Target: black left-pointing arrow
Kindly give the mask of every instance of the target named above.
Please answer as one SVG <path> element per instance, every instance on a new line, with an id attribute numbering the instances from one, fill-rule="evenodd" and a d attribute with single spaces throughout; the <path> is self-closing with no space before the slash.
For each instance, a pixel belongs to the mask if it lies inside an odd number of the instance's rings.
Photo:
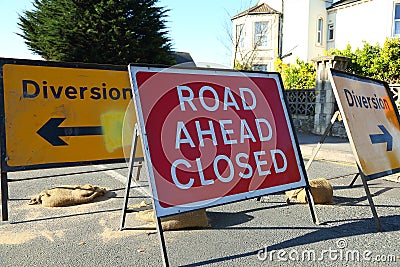
<path id="1" fill-rule="evenodd" d="M 38 134 L 52 145 L 55 146 L 64 146 L 68 144 L 59 137 L 62 136 L 82 136 L 99 135 L 103 135 L 102 126 L 89 126 L 67 127 L 60 127 L 60 124 L 67 118 L 50 118 L 37 132 Z"/>

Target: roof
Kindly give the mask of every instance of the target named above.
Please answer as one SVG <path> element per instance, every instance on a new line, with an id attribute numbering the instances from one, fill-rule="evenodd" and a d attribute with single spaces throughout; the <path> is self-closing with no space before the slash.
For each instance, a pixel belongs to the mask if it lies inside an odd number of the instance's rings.
<path id="1" fill-rule="evenodd" d="M 347 6 L 346 5 L 362 1 L 360 0 L 342 0 L 338 1 L 334 3 L 329 7 L 328 6 L 327 10 L 343 6 Z"/>
<path id="2" fill-rule="evenodd" d="M 190 53 L 184 52 L 178 52 L 177 51 L 173 52 L 174 55 L 176 60 L 176 64 L 183 64 L 188 67 L 196 67 L 196 65 L 191 56 Z"/>
<path id="3" fill-rule="evenodd" d="M 277 11 L 265 3 L 260 3 L 232 17 L 231 20 L 236 19 L 243 16 L 250 15 L 269 14 L 279 14 L 281 13 Z"/>

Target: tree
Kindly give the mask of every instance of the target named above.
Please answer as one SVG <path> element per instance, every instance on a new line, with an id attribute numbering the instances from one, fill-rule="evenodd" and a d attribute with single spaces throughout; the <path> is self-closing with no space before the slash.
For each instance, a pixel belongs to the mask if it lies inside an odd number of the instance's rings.
<path id="1" fill-rule="evenodd" d="M 21 35 L 30 50 L 48 60 L 119 64 L 140 63 L 174 64 L 174 58 L 171 51 L 170 39 L 166 35 L 165 19 L 167 10 L 155 6 L 157 0 L 34 0 L 34 10 L 24 12 L 19 18 L 19 26 L 22 31 Z"/>
<path id="2" fill-rule="evenodd" d="M 347 71 L 352 73 L 385 81 L 389 83 L 400 83 L 400 38 L 394 38 L 391 39 L 387 38 L 382 47 L 378 43 L 374 46 L 365 42 L 362 48 L 358 48 L 353 51 L 349 44 L 344 50 L 333 49 L 328 52 L 333 55 L 345 56 L 351 58 L 351 61 L 347 68 Z"/>

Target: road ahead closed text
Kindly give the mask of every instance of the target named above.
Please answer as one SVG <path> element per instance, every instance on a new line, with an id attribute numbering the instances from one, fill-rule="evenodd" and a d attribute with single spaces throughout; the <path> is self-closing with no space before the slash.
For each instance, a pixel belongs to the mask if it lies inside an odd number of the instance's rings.
<path id="1" fill-rule="evenodd" d="M 226 183 L 231 182 L 236 174 L 242 179 L 248 179 L 256 175 L 259 177 L 264 177 L 270 174 L 272 166 L 268 163 L 273 162 L 274 173 L 280 173 L 285 171 L 287 167 L 287 162 L 286 157 L 282 150 L 278 149 L 274 149 L 269 151 L 255 151 L 250 154 L 243 151 L 229 157 L 223 154 L 217 155 L 212 163 L 213 173 L 208 180 L 203 173 L 203 165 L 200 157 L 195 159 L 196 165 L 192 166 L 188 160 L 184 159 L 178 159 L 173 162 L 171 168 L 171 177 L 176 186 L 182 189 L 187 189 L 193 186 L 194 182 L 194 178 L 184 178 L 188 183 L 182 183 L 177 175 L 177 168 L 186 169 L 193 172 L 197 172 L 201 185 L 211 185 L 215 182 L 214 177 L 221 182 Z M 204 120 L 201 125 L 201 120 L 192 120 L 186 124 L 182 121 L 177 121 L 175 144 L 175 149 L 180 150 L 182 146 L 187 145 L 192 148 L 196 147 L 195 142 L 201 147 L 205 147 L 205 138 L 211 139 L 210 145 L 217 147 L 219 145 L 230 145 L 243 144 L 247 142 L 267 142 L 273 139 L 273 132 L 271 124 L 266 118 L 256 118 L 249 121 L 245 119 L 236 120 L 226 119 L 216 121 L 211 118 Z M 200 88 L 198 97 L 200 105 L 198 108 L 193 102 L 194 92 L 189 86 L 177 86 L 176 88 L 179 101 L 180 110 L 185 112 L 187 108 L 196 111 L 200 110 L 204 111 L 217 112 L 219 109 L 227 111 L 229 107 L 238 111 L 255 110 L 257 103 L 255 95 L 251 89 L 247 88 L 238 88 L 240 99 L 238 103 L 229 86 L 224 88 L 223 100 L 220 100 L 217 91 L 211 86 L 205 85 Z M 220 172 L 218 165 L 227 165 L 224 177 Z M 204 95 L 209 92 L 211 96 L 210 105 L 205 101 Z M 252 156 L 255 163 L 255 170 L 248 162 Z M 239 172 L 235 174 L 235 165 L 241 168 Z M 188 128 L 196 129 L 190 135 Z M 252 129 L 257 129 L 254 133 Z M 281 166 L 277 166 L 279 161 Z"/>

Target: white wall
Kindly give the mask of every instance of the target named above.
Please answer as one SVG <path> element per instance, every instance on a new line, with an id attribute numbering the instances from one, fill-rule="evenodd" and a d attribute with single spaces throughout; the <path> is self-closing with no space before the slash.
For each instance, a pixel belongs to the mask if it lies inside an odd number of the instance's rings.
<path id="1" fill-rule="evenodd" d="M 291 52 L 294 55 L 284 58 L 283 62 L 287 63 L 294 62 L 297 57 L 302 60 L 307 60 L 308 49 L 309 29 L 308 17 L 309 15 L 309 0 L 285 0 L 284 5 L 283 30 L 283 37 L 282 54 L 284 55 Z"/>
<path id="2" fill-rule="evenodd" d="M 350 43 L 353 49 L 357 47 L 363 47 L 363 40 L 373 45 L 377 43 L 381 44 L 385 41 L 386 37 L 392 37 L 392 31 L 393 9 L 395 0 L 368 0 L 366 1 L 359 1 L 363 4 L 357 4 L 328 11 L 328 19 L 335 23 L 335 40 L 327 43 L 327 49 L 333 48 L 344 49 Z"/>
<path id="3" fill-rule="evenodd" d="M 326 4 L 325 0 L 310 0 L 309 5 L 310 10 L 309 11 L 309 23 L 308 30 L 309 34 L 308 45 L 308 51 L 306 61 L 311 61 L 311 59 L 324 55 L 326 49 L 327 31 L 327 19 Z M 323 44 L 318 44 L 317 39 L 317 25 L 319 17 L 323 19 L 322 43 Z"/>

